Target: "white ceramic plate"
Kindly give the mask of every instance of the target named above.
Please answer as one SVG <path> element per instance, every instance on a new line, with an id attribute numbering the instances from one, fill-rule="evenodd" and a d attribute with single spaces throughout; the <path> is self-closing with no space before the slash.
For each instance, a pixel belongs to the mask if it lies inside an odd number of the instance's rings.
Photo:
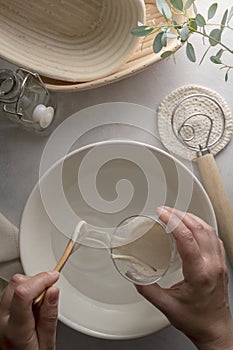
<path id="1" fill-rule="evenodd" d="M 69 154 L 63 164 L 62 177 L 62 183 L 66 198 L 73 210 L 85 219 L 90 218 L 94 224 L 99 224 L 105 220 L 115 224 L 124 217 L 140 211 L 147 195 L 148 179 L 153 178 L 153 190 L 157 194 L 154 197 L 153 208 L 165 203 L 185 210 L 187 209 L 201 217 L 216 228 L 216 222 L 212 206 L 202 186 L 189 170 L 173 157 L 154 147 L 137 142 L 119 141 L 102 142 L 83 147 Z M 140 337 L 162 329 L 169 324 L 167 320 L 159 311 L 138 295 L 133 285 L 117 273 L 106 250 L 95 248 L 81 247 L 69 260 L 61 275 L 58 285 L 61 289 L 59 319 L 67 325 L 86 334 L 102 338 L 121 339 Z M 49 200 L 47 211 L 50 205 L 56 210 L 48 215 L 44 207 L 41 197 L 39 183 L 35 186 L 28 200 L 23 213 L 20 230 L 20 248 L 22 263 L 26 274 L 31 275 L 46 270 L 52 270 L 66 245 L 67 239 L 61 232 L 69 220 L 58 197 L 58 192 L 56 187 L 58 171 L 61 162 L 59 160 L 45 176 L 43 180 L 45 185 L 44 189 Z M 134 195 L 129 205 L 119 213 L 111 215 L 106 215 L 90 208 L 82 199 L 77 189 L 76 182 L 80 163 L 89 152 L 99 148 L 106 158 L 115 150 L 129 154 L 134 154 L 137 159 L 145 158 L 145 149 L 149 156 L 155 157 L 155 168 L 150 163 L 143 173 L 135 164 L 127 160 L 115 157 L 101 168 L 96 179 L 97 188 L 103 199 L 112 202 L 116 197 L 115 187 L 117 181 L 122 178 L 130 180 L 134 187 Z M 169 276 L 162 281 L 162 286 L 168 286 L 182 279 L 181 270 Z M 91 164 L 86 173 L 87 180 L 94 170 Z M 53 224 L 56 213 L 61 220 L 56 222 L 59 229 Z M 164 179 L 167 187 L 164 191 Z"/>

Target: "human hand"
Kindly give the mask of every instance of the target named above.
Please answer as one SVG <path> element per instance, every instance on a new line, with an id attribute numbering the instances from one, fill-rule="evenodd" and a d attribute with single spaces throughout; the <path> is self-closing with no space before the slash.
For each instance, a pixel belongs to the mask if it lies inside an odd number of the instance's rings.
<path id="1" fill-rule="evenodd" d="M 54 272 L 40 273 L 35 276 L 31 277 L 18 274 L 13 276 L 2 296 L 0 303 L 0 349 L 3 350 L 55 350 L 55 344 L 56 330 L 58 310 L 58 301 L 59 291 L 57 287 L 51 286 L 59 279 L 59 272 Z M 40 306 L 33 306 L 33 299 L 45 290 L 46 292 L 43 301 Z"/>
<path id="2" fill-rule="evenodd" d="M 184 280 L 169 288 L 161 288 L 157 283 L 149 286 L 136 286 L 137 290 L 141 294 L 166 315 L 169 321 L 177 328 L 187 335 L 200 350 L 233 350 L 233 322 L 228 303 L 228 277 L 225 259 L 225 252 L 222 242 L 217 236 L 214 229 L 202 220 L 190 213 L 184 213 L 180 211 L 166 207 L 158 208 L 157 212 L 160 218 L 172 231 L 182 262 Z"/>

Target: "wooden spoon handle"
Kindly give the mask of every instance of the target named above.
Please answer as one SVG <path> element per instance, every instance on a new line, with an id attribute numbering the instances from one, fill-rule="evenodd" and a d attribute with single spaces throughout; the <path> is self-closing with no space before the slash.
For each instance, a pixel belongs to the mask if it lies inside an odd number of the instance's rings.
<path id="1" fill-rule="evenodd" d="M 65 264 L 72 252 L 75 244 L 76 246 L 76 250 L 79 246 L 79 245 L 71 239 L 70 239 L 66 247 L 62 256 L 57 264 L 54 269 L 54 271 L 56 271 L 60 272 L 64 266 Z M 33 302 L 33 305 L 40 305 L 42 302 L 46 291 L 43 291 L 40 295 L 35 298 Z"/>
<path id="2" fill-rule="evenodd" d="M 225 247 L 231 266 L 233 267 L 233 210 L 230 202 L 228 198 L 218 169 L 216 163 L 212 154 L 208 154 L 198 158 L 197 161 L 203 183 L 211 201 L 216 215 L 220 237 L 221 237 Z"/>

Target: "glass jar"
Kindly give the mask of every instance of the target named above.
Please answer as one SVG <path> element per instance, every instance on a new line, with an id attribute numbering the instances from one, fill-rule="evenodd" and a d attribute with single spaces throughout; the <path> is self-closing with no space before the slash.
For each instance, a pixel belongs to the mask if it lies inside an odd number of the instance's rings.
<path id="1" fill-rule="evenodd" d="M 181 268 L 181 261 L 175 242 L 171 233 L 167 232 L 167 229 L 164 223 L 159 220 L 158 218 L 141 215 L 134 215 L 123 220 L 115 229 L 111 242 L 111 257 L 116 268 L 121 275 L 135 284 L 143 285 L 147 285 L 155 283 L 159 281 L 166 276 L 175 272 Z"/>
<path id="2" fill-rule="evenodd" d="M 4 116 L 5 116 L 14 121 L 19 123 L 26 128 L 34 131 L 38 133 L 43 133 L 49 129 L 50 129 L 54 119 L 55 106 L 47 89 L 41 79 L 38 73 L 31 72 L 25 69 L 20 68 L 14 72 L 8 69 L 0 70 L 0 105 Z"/>

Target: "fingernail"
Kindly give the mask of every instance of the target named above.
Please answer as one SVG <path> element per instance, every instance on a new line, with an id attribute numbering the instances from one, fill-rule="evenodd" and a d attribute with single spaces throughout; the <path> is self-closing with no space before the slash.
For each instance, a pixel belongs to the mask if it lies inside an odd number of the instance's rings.
<path id="1" fill-rule="evenodd" d="M 163 207 L 158 207 L 156 210 L 157 214 L 160 215 L 163 213 L 167 213 L 168 211 L 165 206 L 161 206 Z"/>
<path id="2" fill-rule="evenodd" d="M 173 209 L 172 208 L 168 206 L 163 206 L 164 211 L 169 212 Z"/>
<path id="3" fill-rule="evenodd" d="M 55 277 L 59 277 L 59 272 L 54 270 L 52 271 L 48 271 L 48 274 L 55 278 Z"/>

